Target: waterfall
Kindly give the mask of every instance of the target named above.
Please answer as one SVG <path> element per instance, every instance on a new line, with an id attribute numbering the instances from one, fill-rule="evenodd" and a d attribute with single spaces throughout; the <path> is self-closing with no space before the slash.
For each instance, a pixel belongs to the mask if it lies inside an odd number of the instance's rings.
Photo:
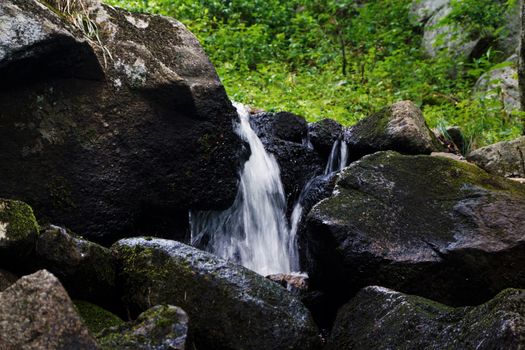
<path id="1" fill-rule="evenodd" d="M 236 105 L 240 119 L 240 124 L 235 128 L 240 137 L 250 145 L 251 155 L 241 171 L 239 188 L 236 199 L 230 208 L 222 212 L 191 212 L 190 217 L 190 223 L 192 239 L 192 244 L 202 246 L 209 251 L 224 258 L 234 261 L 263 275 L 292 272 L 292 258 L 289 253 L 289 230 L 286 218 L 286 202 L 278 164 L 274 157 L 266 152 L 261 141 L 251 127 L 249 121 L 249 112 L 241 105 Z"/>
<path id="2" fill-rule="evenodd" d="M 282 273 L 290 273 L 299 271 L 299 257 L 297 243 L 297 232 L 303 211 L 302 200 L 316 178 L 311 179 L 305 186 L 294 207 L 289 224 L 286 218 L 286 201 L 278 164 L 273 155 L 267 153 L 261 141 L 249 124 L 249 113 L 245 107 L 235 103 L 241 121 L 236 127 L 236 133 L 250 146 L 251 156 L 245 163 L 240 174 L 239 190 L 231 207 L 224 211 L 190 211 L 191 243 L 219 256 L 242 265 L 263 275 Z M 324 176 L 344 167 L 347 155 L 345 142 L 335 141 Z M 311 145 L 307 138 L 304 143 Z"/>
<path id="3" fill-rule="evenodd" d="M 307 194 L 316 183 L 320 180 L 326 181 L 333 172 L 340 171 L 346 166 L 348 159 L 347 143 L 342 140 L 336 140 L 333 145 L 331 152 L 326 165 L 324 174 L 310 179 L 303 188 L 294 206 L 290 220 L 291 222 L 290 229 L 289 254 L 295 258 L 292 261 L 292 267 L 294 271 L 299 271 L 299 262 L 297 242 L 297 233 L 304 209 L 302 205 Z"/>

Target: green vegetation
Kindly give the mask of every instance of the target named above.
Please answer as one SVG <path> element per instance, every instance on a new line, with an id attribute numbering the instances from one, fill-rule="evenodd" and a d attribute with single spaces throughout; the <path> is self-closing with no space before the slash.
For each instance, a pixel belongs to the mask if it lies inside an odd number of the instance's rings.
<path id="1" fill-rule="evenodd" d="M 396 101 L 410 99 L 421 107 L 431 127 L 461 126 L 471 146 L 478 146 L 516 137 L 521 133 L 522 126 L 520 113 L 509 113 L 505 111 L 498 96 L 492 98 L 480 97 L 472 98 L 472 88 L 477 79 L 502 59 L 491 50 L 473 62 L 460 62 L 444 54 L 436 58 L 426 57 L 421 47 L 421 26 L 410 14 L 411 0 L 290 0 L 285 2 L 272 0 L 105 0 L 110 4 L 133 10 L 173 16 L 183 22 L 197 35 L 217 69 L 230 97 L 234 100 L 268 110 L 287 110 L 304 116 L 310 121 L 331 118 L 348 125 Z M 440 25 L 462 24 L 472 36 L 481 34 L 485 37 L 495 38 L 503 34 L 502 28 L 507 11 L 514 0 L 453 0 L 453 11 Z"/>
<path id="2" fill-rule="evenodd" d="M 109 327 L 119 326 L 125 322 L 117 316 L 110 312 L 98 306 L 85 301 L 77 300 L 74 303 L 81 317 L 89 330 L 92 334 L 96 334 Z"/>

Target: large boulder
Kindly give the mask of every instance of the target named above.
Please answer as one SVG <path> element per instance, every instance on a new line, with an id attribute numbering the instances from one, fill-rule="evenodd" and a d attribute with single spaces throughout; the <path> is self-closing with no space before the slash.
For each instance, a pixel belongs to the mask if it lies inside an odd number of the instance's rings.
<path id="1" fill-rule="evenodd" d="M 118 241 L 112 248 L 115 256 L 121 264 L 121 279 L 124 293 L 123 300 L 132 315 L 143 311 L 154 305 L 161 304 L 179 305 L 189 314 L 196 347 L 202 349 L 315 349 L 320 345 L 316 328 L 309 313 L 300 301 L 279 285 L 245 268 L 227 262 L 210 254 L 175 241 L 156 239 L 135 238 Z"/>
<path id="2" fill-rule="evenodd" d="M 523 232 L 523 219 L 525 215 L 525 186 L 498 176 L 492 176 L 474 165 L 443 157 L 401 155 L 394 152 L 378 152 L 352 164 L 342 172 L 331 197 L 322 201 L 311 210 L 307 219 L 306 241 L 307 245 L 307 265 L 312 287 L 332 293 L 335 300 L 345 301 L 360 288 L 370 285 L 380 285 L 407 293 L 419 295 L 451 305 L 471 305 L 486 301 L 503 289 L 511 287 L 525 288 L 525 236 Z"/>
<path id="3" fill-rule="evenodd" d="M 419 297 L 400 293 L 382 287 L 372 286 L 363 289 L 347 304 L 340 310 L 325 350 L 366 349 L 476 349 L 482 350 L 505 349 L 520 349 L 524 346 L 525 322 L 525 290 L 509 289 L 502 292 L 489 302 L 476 307 L 453 308 Z"/>
<path id="4" fill-rule="evenodd" d="M 3 349 L 69 349 L 90 350 L 98 349 L 97 344 L 78 315 L 74 306 L 67 293 L 56 277 L 45 270 L 41 270 L 31 275 L 23 277 L 0 294 L 0 344 Z"/>
<path id="5" fill-rule="evenodd" d="M 525 178 L 525 136 L 524 136 L 512 141 L 504 141 L 475 150 L 467 155 L 467 159 L 489 172 L 495 174 L 506 177 Z"/>
<path id="6" fill-rule="evenodd" d="M 486 98 L 492 98 L 501 101 L 506 112 L 510 114 L 513 110 L 519 110 L 520 104 L 518 82 L 518 57 L 515 53 L 501 65 L 499 65 L 481 76 L 476 83 L 474 89 L 474 95 L 481 95 Z"/>
<path id="7" fill-rule="evenodd" d="M 4 267 L 13 267 L 18 268 L 20 263 L 25 263 L 25 260 L 31 255 L 34 250 L 35 244 L 38 234 L 39 227 L 33 212 L 32 208 L 25 203 L 19 201 L 3 199 L 0 198 L 0 264 Z"/>
<path id="8" fill-rule="evenodd" d="M 312 149 L 305 143 L 307 135 L 307 123 L 303 118 L 290 113 L 283 112 L 279 113 L 264 113 L 252 115 L 250 119 L 251 124 L 258 137 L 260 138 L 267 152 L 274 155 L 279 165 L 281 178 L 289 206 L 289 210 L 298 197 L 307 182 L 315 176 L 323 172 L 325 161 Z"/>
<path id="9" fill-rule="evenodd" d="M 157 305 L 148 310 L 143 313 L 134 321 L 105 329 L 97 335 L 98 342 L 102 349 L 113 350 L 178 350 L 193 349 L 188 338 L 189 319 L 186 313 L 181 308 L 169 305 Z"/>
<path id="10" fill-rule="evenodd" d="M 428 127 L 421 111 L 415 104 L 409 101 L 401 101 L 383 109 L 376 113 L 362 120 L 352 127 L 348 129 L 345 135 L 345 139 L 349 148 L 349 157 L 355 160 L 365 155 L 379 151 L 394 150 L 402 153 L 411 154 L 429 154 L 434 151 L 440 151 L 441 147 L 434 134 Z"/>
<path id="11" fill-rule="evenodd" d="M 69 232 L 65 228 L 49 225 L 42 230 L 36 243 L 36 256 L 35 263 L 38 268 L 45 268 L 56 276 L 74 298 L 91 301 L 110 306 L 114 304 L 117 292 L 115 283 L 116 269 L 110 250 L 95 243 L 86 240 Z"/>
<path id="12" fill-rule="evenodd" d="M 0 168 L 0 196 L 23 200 L 30 204 L 41 219 L 68 227 L 93 239 L 109 242 L 120 236 L 140 233 L 144 228 L 151 234 L 185 235 L 188 209 L 220 209 L 228 207 L 235 197 L 241 140 L 233 133 L 232 122 L 238 117 L 214 69 L 197 40 L 182 24 L 171 18 L 153 15 L 135 14 L 101 4 L 94 0 L 84 7 L 77 0 L 69 10 L 39 0 L 8 0 L 0 2 L 0 106 L 0 163 L 9 165 Z"/>

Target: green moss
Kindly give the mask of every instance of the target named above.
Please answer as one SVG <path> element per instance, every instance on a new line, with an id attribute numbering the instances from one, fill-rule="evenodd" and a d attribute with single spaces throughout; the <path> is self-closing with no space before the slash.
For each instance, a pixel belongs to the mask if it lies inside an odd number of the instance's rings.
<path id="1" fill-rule="evenodd" d="M 98 306 L 84 301 L 76 300 L 74 303 L 81 317 L 92 334 L 96 334 L 106 328 L 120 325 L 125 322 L 117 316 L 110 312 Z"/>
<path id="2" fill-rule="evenodd" d="M 20 241 L 30 239 L 34 240 L 39 230 L 39 227 L 32 209 L 30 206 L 22 202 L 13 200 L 4 200 L 0 199 L 0 222 L 7 223 L 6 232 L 6 236 L 9 240 Z"/>

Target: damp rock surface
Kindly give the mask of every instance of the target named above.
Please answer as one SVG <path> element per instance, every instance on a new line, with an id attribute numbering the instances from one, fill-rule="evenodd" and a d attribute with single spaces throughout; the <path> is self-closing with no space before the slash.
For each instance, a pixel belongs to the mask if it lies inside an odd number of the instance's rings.
<path id="1" fill-rule="evenodd" d="M 400 293 L 383 287 L 371 286 L 363 289 L 348 303 L 340 309 L 325 350 L 397 349 L 478 349 L 482 350 L 505 349 L 521 349 L 525 343 L 525 290 L 515 289 L 504 290 L 493 299 L 480 306 L 452 308 L 421 297 Z"/>
<path id="2" fill-rule="evenodd" d="M 125 235 L 137 234 L 147 227 L 148 234 L 184 236 L 187 224 L 183 220 L 189 208 L 217 210 L 227 208 L 235 199 L 241 144 L 231 125 L 238 117 L 213 67 L 196 38 L 177 20 L 163 16 L 132 13 L 92 1 L 86 10 L 76 8 L 98 28 L 99 37 L 95 40 L 84 35 L 81 28 L 74 25 L 71 17 L 54 3 L 35 0 L 5 0 L 0 3 L 0 23 L 8 30 L 2 30 L 0 36 L 0 103 L 0 162 L 10 166 L 0 167 L 0 185 L 2 196 L 23 200 L 33 207 L 38 218 L 63 225 L 96 241 L 110 243 Z"/>
<path id="3" fill-rule="evenodd" d="M 400 155 L 394 152 L 378 152 L 352 164 L 342 172 L 331 197 L 320 202 L 309 213 L 306 225 L 307 264 L 312 287 L 331 292 L 341 300 L 347 300 L 360 288 L 370 285 L 380 285 L 404 292 L 419 295 L 451 305 L 471 305 L 484 302 L 505 288 L 524 288 L 525 240 L 523 233 L 523 219 L 525 215 L 525 186 L 498 176 L 491 175 L 474 165 L 442 157 Z"/>
<path id="4" fill-rule="evenodd" d="M 120 272 L 124 292 L 123 301 L 132 314 L 144 311 L 156 304 L 168 304 L 180 306 L 187 312 L 197 348 L 230 349 L 316 349 L 320 347 L 317 329 L 307 309 L 283 287 L 245 268 L 227 262 L 210 254 L 178 242 L 159 239 L 136 238 L 120 240 L 111 248 L 121 267 Z"/>

